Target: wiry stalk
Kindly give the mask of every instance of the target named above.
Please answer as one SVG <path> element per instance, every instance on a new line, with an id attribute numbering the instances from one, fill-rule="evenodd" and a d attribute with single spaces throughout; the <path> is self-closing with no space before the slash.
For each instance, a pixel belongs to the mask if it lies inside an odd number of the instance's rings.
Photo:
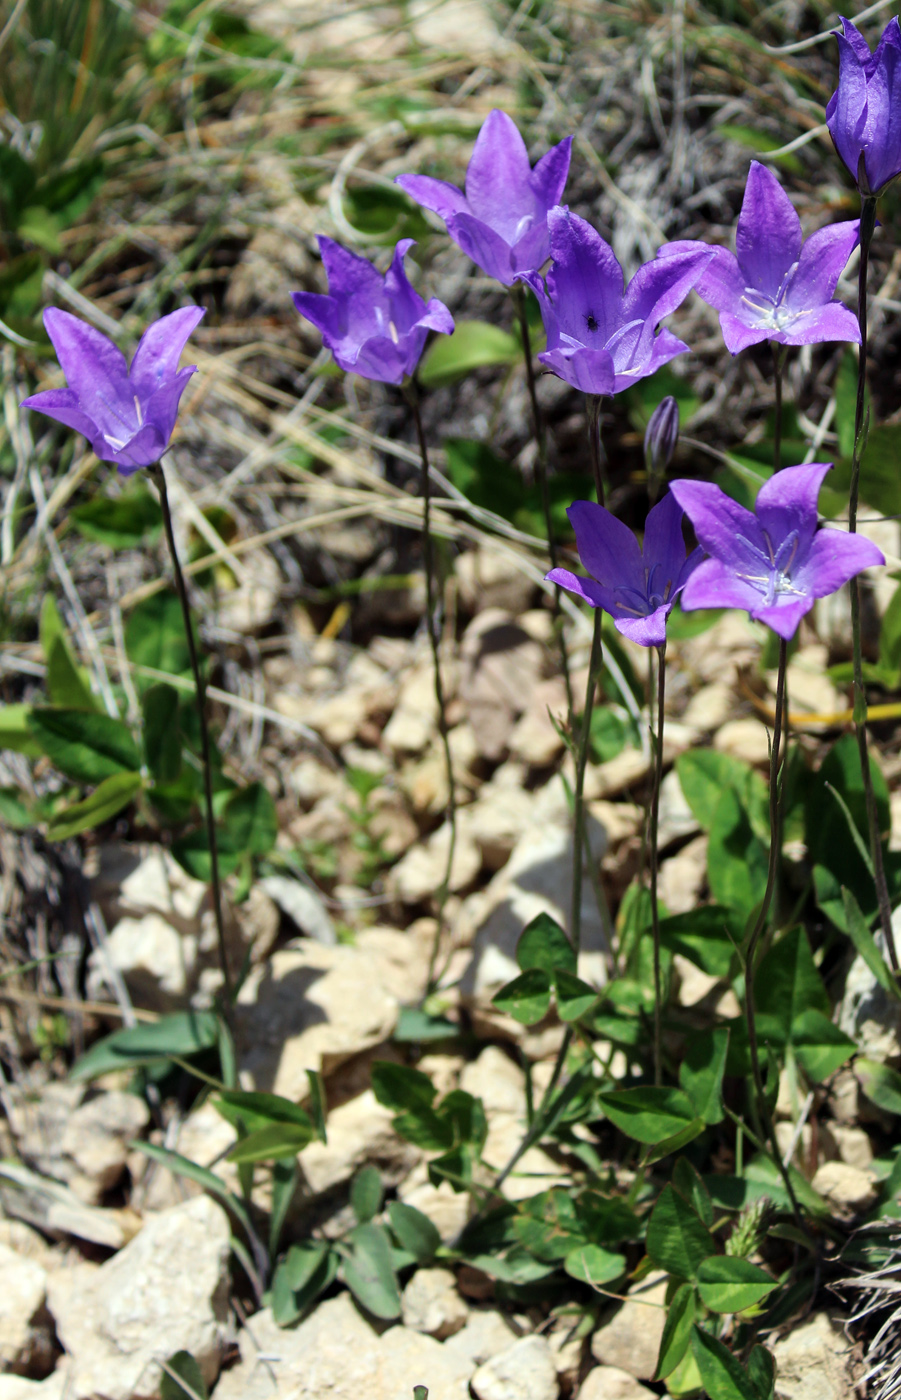
<path id="1" fill-rule="evenodd" d="M 665 681 L 665 661 L 666 641 L 656 649 L 658 658 L 657 675 L 657 717 L 655 739 L 655 763 L 649 823 L 649 864 L 654 976 L 654 1069 L 655 1085 L 660 1086 L 662 1082 L 662 997 L 661 952 L 658 889 L 658 832 L 659 804 L 663 764 Z M 649 694 L 649 705 L 653 699 Z"/>
<path id="2" fill-rule="evenodd" d="M 584 705 L 579 727 L 576 757 L 576 777 L 574 795 L 574 822 L 573 877 L 571 912 L 571 937 L 577 958 L 580 950 L 581 940 L 581 916 L 583 869 L 583 849 L 585 826 L 584 782 L 590 745 L 591 723 L 596 685 L 601 665 L 601 628 L 602 614 L 600 609 L 594 609 L 593 632 Z"/>
<path id="3" fill-rule="evenodd" d="M 435 695 L 438 712 L 438 726 L 444 753 L 448 793 L 446 816 L 449 828 L 448 853 L 444 877 L 436 894 L 437 912 L 437 927 L 428 967 L 427 988 L 430 994 L 435 988 L 435 970 L 444 932 L 444 919 L 456 844 L 456 791 L 446 712 L 447 708 L 440 666 L 440 632 L 436 612 L 434 556 L 430 526 L 431 491 L 428 449 L 420 411 L 418 390 L 414 380 L 409 380 L 404 389 L 414 420 L 421 457 L 421 487 L 423 500 L 422 547 L 426 589 L 426 622 L 433 662 Z"/>
<path id="4" fill-rule="evenodd" d="M 604 453 L 601 432 L 601 416 L 603 400 L 600 395 L 588 395 L 588 430 L 593 472 L 598 503 L 602 507 L 605 503 L 604 481 L 603 477 Z"/>
<path id="5" fill-rule="evenodd" d="M 183 619 L 195 689 L 196 707 L 199 721 L 205 804 L 205 822 L 210 855 L 211 879 L 220 968 L 222 973 L 226 1005 L 231 1005 L 233 998 L 233 985 L 229 965 L 224 924 L 219 867 L 217 835 L 214 817 L 209 735 L 206 716 L 206 689 L 197 654 L 185 580 L 181 568 L 174 536 L 170 506 L 162 462 L 157 462 L 149 471 L 158 488 L 165 532 Z"/>
<path id="6" fill-rule="evenodd" d="M 859 577 L 853 577 L 849 584 L 851 609 L 855 730 L 858 745 L 880 922 L 893 971 L 901 974 L 892 924 L 891 902 L 885 874 L 881 837 L 869 760 L 866 724 L 867 709 L 863 675 Z M 855 436 L 849 496 L 849 533 L 856 533 L 861 460 L 866 432 L 865 418 L 866 368 L 868 330 L 867 319 L 867 279 L 869 252 L 876 221 L 876 197 L 863 194 L 861 201 L 859 280 L 858 285 L 858 321 L 861 334 L 855 419 Z"/>

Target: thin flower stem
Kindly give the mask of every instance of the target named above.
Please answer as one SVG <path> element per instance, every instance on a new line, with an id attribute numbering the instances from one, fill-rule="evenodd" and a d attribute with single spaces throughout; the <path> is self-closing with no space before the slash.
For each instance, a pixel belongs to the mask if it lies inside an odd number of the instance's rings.
<path id="1" fill-rule="evenodd" d="M 892 923 L 891 901 L 886 880 L 879 823 L 869 759 L 866 723 L 866 698 L 863 676 L 859 577 L 853 577 L 849 584 L 851 609 L 855 730 L 858 744 L 880 921 L 892 968 L 896 975 L 901 974 Z M 876 197 L 865 195 L 861 197 L 860 250 L 858 293 L 858 321 L 861 335 L 855 419 L 855 436 L 849 496 L 849 533 L 856 533 L 861 460 L 866 429 L 866 364 L 868 344 L 867 305 L 867 283 L 869 252 L 876 221 Z"/>
<path id="2" fill-rule="evenodd" d="M 538 401 L 525 292 L 522 284 L 514 284 L 510 291 L 521 334 L 537 459 L 536 474 L 539 486 L 551 567 L 556 569 L 559 559 L 550 503 L 548 476 L 547 428 Z M 553 598 L 555 632 L 558 636 L 569 720 L 571 724 L 573 712 L 573 698 L 568 656 L 563 626 L 559 587 L 555 587 Z"/>
<path id="3" fill-rule="evenodd" d="M 174 536 L 168 492 L 162 463 L 158 462 L 148 469 L 158 489 L 166 537 L 173 568 L 176 588 L 181 608 L 195 690 L 195 699 L 200 731 L 201 751 L 205 805 L 205 820 L 210 857 L 211 879 L 220 968 L 222 972 L 226 1006 L 231 1006 L 234 994 L 228 956 L 224 924 L 218 853 L 218 845 L 213 804 L 210 740 L 206 715 L 206 688 L 198 658 L 186 586 L 179 559 Z"/>
<path id="4" fill-rule="evenodd" d="M 657 649 L 657 717 L 655 739 L 655 763 L 649 825 L 649 863 L 654 975 L 654 1067 L 655 1085 L 659 1087 L 662 1082 L 662 988 L 660 930 L 658 895 L 658 832 L 659 804 L 663 765 L 664 712 L 665 694 L 665 664 L 666 640 Z"/>
<path id="5" fill-rule="evenodd" d="M 594 477 L 598 504 L 604 507 L 605 499 L 603 469 L 605 460 L 601 432 L 601 417 L 603 398 L 599 395 L 587 395 L 588 431 Z"/>
<path id="6" fill-rule="evenodd" d="M 428 449 L 419 404 L 419 395 L 415 381 L 409 380 L 405 387 L 405 394 L 413 416 L 421 457 L 421 487 L 423 500 L 422 549 L 426 588 L 426 622 L 434 669 L 434 685 L 438 714 L 438 726 L 444 753 L 448 793 L 446 818 L 449 828 L 448 853 L 444 877 L 436 894 L 437 926 L 429 962 L 427 978 L 427 994 L 431 994 L 436 985 L 435 970 L 444 934 L 444 919 L 455 852 L 457 831 L 456 812 L 456 791 L 446 712 L 447 708 L 440 665 L 440 633 L 436 613 L 434 553 L 430 525 L 431 490 Z"/>
<path id="7" fill-rule="evenodd" d="M 780 639 L 775 713 L 770 760 L 769 791 L 770 842 L 766 887 L 757 919 L 749 941 L 745 956 L 745 1010 L 754 1085 L 758 1109 L 774 1161 L 782 1177 L 798 1227 L 807 1233 L 787 1167 L 783 1162 L 763 1084 L 757 1035 L 754 996 L 754 976 L 757 947 L 766 926 L 780 864 L 780 840 L 783 787 L 780 780 L 782 727 L 785 703 L 787 660 L 787 641 Z"/>
<path id="8" fill-rule="evenodd" d="M 782 346 L 775 342 L 770 342 L 773 358 L 775 398 L 774 411 L 774 473 L 780 471 L 782 466 L 781 451 L 783 415 L 783 370 L 787 352 L 786 347 Z"/>
<path id="9" fill-rule="evenodd" d="M 585 827 L 584 782 L 590 745 L 591 723 L 596 685 L 601 666 L 602 650 L 601 633 L 602 611 L 594 608 L 594 623 L 584 706 L 579 726 L 576 760 L 576 778 L 574 798 L 573 882 L 571 912 L 571 938 L 577 958 L 581 943 L 581 915 L 583 872 L 583 846 Z"/>

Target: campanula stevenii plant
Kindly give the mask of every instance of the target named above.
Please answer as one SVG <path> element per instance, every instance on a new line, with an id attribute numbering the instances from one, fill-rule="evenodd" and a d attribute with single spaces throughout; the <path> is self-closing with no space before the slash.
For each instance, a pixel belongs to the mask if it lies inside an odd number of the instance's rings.
<path id="1" fill-rule="evenodd" d="M 507 114 L 497 108 L 489 114 L 478 135 L 466 173 L 465 193 L 449 182 L 416 174 L 396 176 L 396 182 L 418 203 L 444 218 L 449 236 L 484 272 L 511 287 L 518 273 L 540 269 L 550 255 L 547 222 L 548 213 L 560 201 L 569 171 L 572 137 L 568 137 L 547 152 L 532 170 L 524 140 L 515 124 Z"/>
<path id="2" fill-rule="evenodd" d="M 547 348 L 537 358 L 564 380 L 588 395 L 613 396 L 690 348 L 666 329 L 654 334 L 661 320 L 681 304 L 714 254 L 700 242 L 641 266 L 624 291 L 624 273 L 611 248 L 589 223 L 562 207 L 555 207 L 548 216 L 552 262 L 546 285 L 536 272 L 521 276 L 538 297 L 547 338 Z"/>
<path id="3" fill-rule="evenodd" d="M 178 368 L 179 360 L 187 340 L 206 312 L 195 305 L 174 312 L 151 324 L 142 336 L 129 368 L 123 353 L 109 338 L 77 317 L 53 307 L 44 311 L 43 321 L 67 380 L 68 388 L 43 391 L 24 399 L 22 406 L 40 411 L 85 435 L 98 459 L 116 462 L 123 476 L 159 462 L 168 447 L 175 424 L 181 395 L 196 366 Z"/>
<path id="4" fill-rule="evenodd" d="M 671 493 L 689 516 L 702 549 L 710 556 L 694 570 L 682 594 L 681 608 L 742 608 L 787 640 L 793 636 L 802 617 L 811 610 L 816 599 L 830 595 L 865 568 L 886 563 L 876 545 L 859 535 L 826 528 L 817 530 L 817 499 L 824 478 L 832 464 L 813 463 L 783 469 L 765 482 L 758 493 L 755 512 L 745 509 L 712 483 L 683 480 L 671 482 Z"/>
<path id="5" fill-rule="evenodd" d="M 826 121 L 837 151 L 864 196 L 877 195 L 901 172 L 901 28 L 897 17 L 892 19 L 883 32 L 875 53 L 853 23 L 842 16 L 843 32 L 835 31 L 839 52 L 839 82 L 826 108 Z"/>
<path id="6" fill-rule="evenodd" d="M 718 311 L 725 344 L 733 355 L 766 339 L 790 346 L 832 341 L 861 341 L 857 317 L 840 302 L 833 300 L 836 285 L 859 238 L 859 220 L 836 223 L 816 231 L 804 242 L 799 216 L 772 171 L 752 160 L 736 231 L 736 254 L 719 247 L 696 283 L 695 292 Z M 664 244 L 661 257 L 700 246 L 692 240 Z"/>
<path id="7" fill-rule="evenodd" d="M 682 529 L 683 509 L 672 494 L 668 494 L 648 513 L 642 547 L 631 529 L 603 507 L 589 501 L 577 501 L 566 511 L 575 533 L 580 559 L 592 577 L 584 578 L 558 567 L 545 576 L 591 605 L 608 613 L 621 633 L 642 646 L 658 647 L 664 644 L 666 620 L 677 597 L 703 556 L 699 548 L 687 556 Z"/>
<path id="8" fill-rule="evenodd" d="M 410 283 L 404 270 L 404 257 L 416 240 L 405 239 L 397 243 L 390 267 L 383 276 L 369 261 L 321 235 L 318 242 L 329 285 L 329 294 L 298 292 L 292 294 L 296 309 L 320 330 L 324 343 L 340 367 L 368 379 L 398 385 L 413 374 L 419 362 L 429 329 L 449 334 L 454 330 L 453 318 L 445 305 L 434 297 L 427 304 Z"/>

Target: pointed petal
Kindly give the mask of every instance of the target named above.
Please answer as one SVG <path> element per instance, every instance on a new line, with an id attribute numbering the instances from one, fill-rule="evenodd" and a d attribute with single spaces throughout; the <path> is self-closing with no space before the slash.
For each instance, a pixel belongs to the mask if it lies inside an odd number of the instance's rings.
<path id="1" fill-rule="evenodd" d="M 167 444 L 174 429 L 181 397 L 188 382 L 196 371 L 194 367 L 186 367 L 171 378 L 166 380 L 142 405 L 142 414 L 144 425 L 155 428 L 163 442 Z"/>
<path id="2" fill-rule="evenodd" d="M 639 364 L 633 364 L 616 373 L 613 392 L 618 393 L 634 384 L 639 379 L 652 374 L 679 354 L 689 351 L 690 347 L 671 333 L 667 328 L 663 328 L 656 336 L 652 336 L 648 345 L 649 355 Z M 638 349 L 644 348 L 645 341 L 642 337 Z"/>
<path id="3" fill-rule="evenodd" d="M 81 409 L 79 398 L 72 389 L 54 389 L 40 392 L 23 400 L 20 406 L 42 413 L 60 422 L 91 440 L 98 432 L 97 424 Z"/>
<path id="4" fill-rule="evenodd" d="M 792 572 L 793 583 L 814 598 L 828 596 L 865 569 L 885 564 L 884 556 L 875 544 L 859 534 L 850 534 L 838 529 L 824 528 L 817 533 L 800 568 Z"/>
<path id="5" fill-rule="evenodd" d="M 653 582 L 653 591 L 662 595 L 668 582 L 670 587 L 666 595 L 668 600 L 673 597 L 676 583 L 686 561 L 686 549 L 682 526 L 684 511 L 671 493 L 667 493 L 651 510 L 647 516 L 642 551 L 644 568 L 652 572 L 658 570 Z"/>
<path id="6" fill-rule="evenodd" d="M 552 148 L 539 160 L 531 174 L 531 184 L 538 208 L 547 211 L 560 203 L 569 172 L 573 137 L 569 136 Z"/>
<path id="7" fill-rule="evenodd" d="M 759 607 L 755 610 L 749 610 L 752 618 L 763 622 L 785 640 L 790 640 L 796 631 L 801 620 L 812 608 L 815 600 L 812 596 L 801 599 L 792 599 L 787 595 L 780 595 L 775 605 Z"/>
<path id="8" fill-rule="evenodd" d="M 862 147 L 867 114 L 867 84 L 864 64 L 855 43 L 862 38 L 855 30 L 856 38 L 853 42 L 844 35 L 836 33 L 839 56 L 839 74 L 838 85 L 826 108 L 827 125 L 838 153 L 856 182 L 860 152 Z"/>
<path id="9" fill-rule="evenodd" d="M 548 290 L 553 301 L 561 330 L 583 344 L 601 349 L 623 320 L 622 309 L 624 280 L 622 270 L 611 248 L 592 226 L 561 205 L 548 214 L 551 254 L 554 261 L 548 276 Z"/>
<path id="10" fill-rule="evenodd" d="M 767 532 L 775 549 L 793 530 L 798 532 L 797 559 L 802 559 L 814 536 L 817 526 L 817 501 L 824 478 L 833 467 L 828 463 L 811 463 L 803 465 L 787 467 L 772 475 L 760 488 L 755 505 L 755 511 L 761 527 Z"/>
<path id="11" fill-rule="evenodd" d="M 309 320 L 321 333 L 328 348 L 332 348 L 331 343 L 340 337 L 337 300 L 329 295 L 305 292 L 296 292 L 292 294 L 292 299 L 300 315 Z"/>
<path id="12" fill-rule="evenodd" d="M 668 602 L 646 616 L 633 619 L 618 617 L 614 617 L 614 624 L 617 630 L 636 644 L 646 647 L 659 647 L 666 641 L 666 621 L 674 603 Z"/>
<path id="13" fill-rule="evenodd" d="M 395 176 L 395 182 L 418 204 L 436 213 L 442 218 L 446 220 L 454 214 L 468 211 L 469 207 L 465 196 L 459 188 L 446 181 L 431 177 L 413 174 Z"/>
<path id="14" fill-rule="evenodd" d="M 608 590 L 604 589 L 592 579 L 581 577 L 563 568 L 555 568 L 545 575 L 546 580 L 554 583 L 572 593 L 593 607 L 603 607 L 602 599 L 607 595 Z"/>
<path id="15" fill-rule="evenodd" d="M 772 329 L 755 325 L 750 325 L 744 320 L 724 310 L 720 315 L 720 326 L 727 349 L 734 355 L 751 346 L 770 338 L 776 338 Z"/>
<path id="16" fill-rule="evenodd" d="M 100 460 L 115 462 L 119 466 L 120 473 L 127 476 L 142 468 L 152 465 L 159 461 L 167 449 L 168 440 L 162 438 L 157 429 L 151 425 L 145 425 L 120 448 L 114 448 L 102 435 L 93 441 L 92 446 L 95 453 Z"/>
<path id="17" fill-rule="evenodd" d="M 707 552 L 732 569 L 743 573 L 759 571 L 760 561 L 755 549 L 766 557 L 767 550 L 761 527 L 754 515 L 725 494 L 720 488 L 712 483 L 679 479 L 670 483 L 670 491 L 690 519 L 699 542 Z M 733 604 L 716 604 L 716 606 L 729 606 Z"/>
<path id="18" fill-rule="evenodd" d="M 561 378 L 583 393 L 604 396 L 616 393 L 616 378 L 612 358 L 605 349 L 596 350 L 581 348 L 566 350 L 559 348 L 542 352 L 538 356 L 540 362 L 546 365 Z"/>
<path id="19" fill-rule="evenodd" d="M 426 338 L 425 330 L 414 329 L 395 344 L 390 338 L 378 336 L 366 340 L 355 353 L 352 360 L 348 356 L 346 364 L 333 352 L 342 368 L 371 380 L 400 385 L 407 373 L 412 373 L 419 361 Z"/>
<path id="20" fill-rule="evenodd" d="M 731 569 L 719 559 L 710 558 L 703 561 L 692 573 L 681 594 L 681 606 L 684 612 L 702 608 L 740 608 L 751 612 L 763 602 L 763 594 L 746 581 L 739 579 Z"/>
<path id="21" fill-rule="evenodd" d="M 718 247 L 712 250 L 714 255 L 702 272 L 695 285 L 695 291 L 708 304 L 719 312 L 728 311 L 740 319 L 747 314 L 747 303 L 743 300 L 746 284 L 736 257 L 728 249 Z"/>
<path id="22" fill-rule="evenodd" d="M 436 298 L 431 298 L 426 305 L 424 312 L 418 323 L 421 328 L 434 330 L 444 334 L 453 334 L 455 325 L 452 315 L 446 305 Z"/>
<path id="23" fill-rule="evenodd" d="M 389 320 L 398 335 L 402 336 L 419 323 L 425 311 L 425 303 L 408 279 L 404 264 L 406 254 L 410 247 L 415 246 L 415 240 L 405 239 L 398 242 L 384 281 L 384 289 L 389 311 Z"/>
<path id="24" fill-rule="evenodd" d="M 447 219 L 447 232 L 467 256 L 489 276 L 494 278 L 506 286 L 512 286 L 516 275 L 511 247 L 498 232 L 472 214 L 463 212 Z"/>
<path id="25" fill-rule="evenodd" d="M 860 344 L 860 332 L 857 317 L 841 302 L 831 302 L 809 315 L 800 312 L 796 319 L 790 322 L 779 332 L 769 332 L 772 339 L 786 345 L 800 345 L 842 341 Z"/>
<path id="26" fill-rule="evenodd" d="M 321 258 L 328 278 L 329 294 L 338 301 L 361 296 L 371 298 L 381 296 L 383 289 L 383 278 L 371 262 L 347 249 L 332 239 L 320 234 L 318 241 Z"/>
<path id="27" fill-rule="evenodd" d="M 871 191 L 877 192 L 901 170 L 901 48 L 887 41 L 884 34 L 867 77 L 866 96 L 866 121 L 863 138 L 865 149 L 865 168 Z"/>
<path id="28" fill-rule="evenodd" d="M 851 255 L 859 241 L 859 219 L 827 226 L 812 234 L 805 243 L 797 267 L 792 275 L 783 299 L 783 305 L 798 312 L 807 311 L 830 302 L 835 293 L 837 283 Z"/>
<path id="29" fill-rule="evenodd" d="M 787 273 L 800 256 L 802 244 L 802 234 L 799 216 L 775 175 L 761 163 L 752 160 L 736 232 L 736 252 L 738 263 L 747 286 L 759 289 L 775 299 Z"/>
<path id="30" fill-rule="evenodd" d="M 531 170 L 528 154 L 523 138 L 512 119 L 501 110 L 495 109 L 490 112 L 477 137 L 466 175 L 465 195 L 472 214 L 504 235 L 510 234 L 522 217 L 533 211 L 533 196 L 530 182 Z"/>
<path id="31" fill-rule="evenodd" d="M 560 342 L 560 336 L 559 325 L 554 306 L 547 294 L 544 281 L 540 274 L 536 272 L 518 273 L 516 280 L 524 283 L 533 291 L 539 304 L 546 336 L 547 350 L 554 350 Z"/>
<path id="32" fill-rule="evenodd" d="M 550 258 L 550 235 L 546 217 L 541 213 L 529 225 L 513 247 L 511 257 L 514 268 L 518 271 L 533 271 L 542 267 Z"/>
<path id="33" fill-rule="evenodd" d="M 134 390 L 142 400 L 155 392 L 164 381 L 176 374 L 182 352 L 188 339 L 205 315 L 204 308 L 192 306 L 183 308 L 163 317 L 147 328 L 140 341 L 132 361 L 129 376 Z"/>
<path id="34" fill-rule="evenodd" d="M 854 23 L 845 17 L 840 17 L 843 28 L 844 36 L 848 41 L 861 63 L 865 65 L 872 59 L 873 55 L 869 45 Z"/>
<path id="35" fill-rule="evenodd" d="M 55 308 L 47 308 L 43 315 L 43 321 L 69 385 L 79 398 L 85 411 L 92 415 L 92 404 L 99 388 L 113 384 L 119 384 L 127 379 L 127 365 L 124 355 L 112 341 L 96 329 L 73 315 Z"/>
<path id="36" fill-rule="evenodd" d="M 695 251 L 669 254 L 640 266 L 628 286 L 623 301 L 621 321 L 625 323 L 637 319 L 647 323 L 651 332 L 663 318 L 679 306 L 716 255 L 712 248 Z"/>
<path id="37" fill-rule="evenodd" d="M 591 575 L 600 583 L 608 588 L 631 587 L 646 597 L 644 572 L 640 547 L 632 530 L 603 507 L 589 501 L 576 501 L 566 512 L 574 531 L 580 559 Z"/>

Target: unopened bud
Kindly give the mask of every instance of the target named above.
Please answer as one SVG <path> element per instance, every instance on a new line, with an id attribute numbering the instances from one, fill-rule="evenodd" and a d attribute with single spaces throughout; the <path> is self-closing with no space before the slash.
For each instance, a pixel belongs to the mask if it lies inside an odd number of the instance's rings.
<path id="1" fill-rule="evenodd" d="M 650 418 L 645 434 L 644 443 L 644 451 L 646 466 L 649 476 L 658 478 L 662 477 L 673 456 L 679 435 L 679 411 L 676 399 L 668 395 L 660 402 Z"/>

